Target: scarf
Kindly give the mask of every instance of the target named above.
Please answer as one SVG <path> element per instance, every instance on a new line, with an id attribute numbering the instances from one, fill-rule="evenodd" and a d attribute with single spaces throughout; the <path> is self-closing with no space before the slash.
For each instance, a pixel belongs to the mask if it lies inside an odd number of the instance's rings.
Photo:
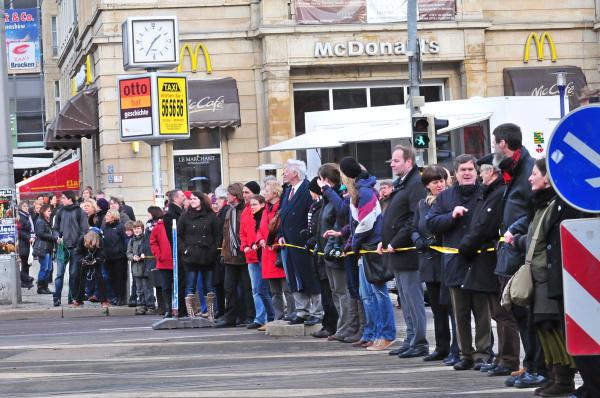
<path id="1" fill-rule="evenodd" d="M 511 181 L 518 163 L 521 157 L 522 153 L 520 148 L 513 153 L 512 157 L 506 158 L 500 162 L 499 166 L 502 171 L 502 175 L 505 183 L 508 185 Z"/>
<path id="2" fill-rule="evenodd" d="M 258 231 L 260 227 L 262 216 L 264 209 L 264 208 L 257 212 L 258 213 L 253 214 L 253 217 L 255 221 L 255 231 Z"/>
<path id="3" fill-rule="evenodd" d="M 239 228 L 239 224 L 237 221 L 238 216 L 237 211 L 237 207 L 232 205 L 230 210 L 229 227 L 229 236 L 230 250 L 233 257 L 238 256 L 240 247 L 241 246 L 238 228 Z"/>

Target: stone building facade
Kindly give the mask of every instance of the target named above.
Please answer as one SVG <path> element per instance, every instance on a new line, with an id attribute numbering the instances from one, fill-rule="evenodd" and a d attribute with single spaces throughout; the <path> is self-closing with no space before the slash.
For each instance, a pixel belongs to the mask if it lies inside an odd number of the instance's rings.
<path id="1" fill-rule="evenodd" d="M 82 139 L 81 151 L 82 183 L 124 197 L 141 213 L 152 199 L 150 147 L 142 143 L 138 151 L 119 140 L 117 76 L 125 73 L 122 66 L 121 24 L 128 16 L 177 15 L 179 22 L 180 44 L 193 47 L 202 42 L 210 55 L 212 73 L 208 74 L 200 56 L 197 72 L 191 71 L 191 58 L 184 57 L 181 68 L 189 80 L 214 77 L 232 77 L 237 81 L 242 126 L 217 129 L 194 129 L 189 143 L 168 143 L 162 146 L 162 178 L 164 191 L 178 185 L 178 167 L 192 167 L 192 172 L 212 172 L 222 184 L 260 178 L 257 166 L 264 163 L 279 163 L 296 154 L 292 152 L 262 153 L 258 149 L 304 132 L 303 114 L 311 111 L 403 103 L 407 95 L 407 57 L 401 45 L 407 41 L 406 23 L 323 24 L 305 25 L 297 23 L 293 0 L 131 0 L 126 2 L 110 0 L 49 0 L 43 2 L 43 19 L 59 14 L 59 51 L 54 63 L 47 63 L 47 91 L 52 90 L 53 79 L 59 80 L 66 101 L 72 92 L 73 80 L 80 71 L 89 55 L 92 83 L 98 89 L 99 135 L 90 139 Z M 569 65 L 581 68 L 589 86 L 596 87 L 600 84 L 599 52 L 600 0 L 549 0 L 542 2 L 531 0 L 456 0 L 456 15 L 451 21 L 419 22 L 419 35 L 423 42 L 423 95 L 430 101 L 504 95 L 504 69 L 515 67 Z M 343 152 L 365 157 L 366 164 L 379 169 L 390 144 L 385 142 L 347 148 Z M 539 39 L 547 31 L 555 46 L 556 60 L 552 59 L 549 43 L 541 43 L 546 55 L 539 61 L 534 39 L 530 41 L 530 58 L 526 64 L 523 59 L 527 38 L 534 32 Z M 197 154 L 206 162 L 201 166 L 178 165 Z M 51 103 L 47 102 L 49 121 L 55 113 Z M 110 182 L 110 174 L 122 177 L 122 182 Z M 327 155 L 334 158 L 342 153 Z"/>

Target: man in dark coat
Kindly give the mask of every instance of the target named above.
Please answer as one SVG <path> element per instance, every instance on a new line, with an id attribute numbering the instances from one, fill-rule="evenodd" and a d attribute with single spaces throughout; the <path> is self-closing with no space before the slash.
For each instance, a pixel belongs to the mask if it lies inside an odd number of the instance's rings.
<path id="1" fill-rule="evenodd" d="M 486 294 L 472 290 L 464 289 L 463 285 L 470 263 L 466 257 L 459 254 L 445 254 L 443 258 L 443 268 L 445 284 L 449 287 L 456 324 L 457 334 L 462 360 L 454 365 L 455 370 L 479 369 L 485 362 L 488 356 L 491 342 L 491 318 Z M 478 198 L 481 194 L 481 187 L 477 183 L 476 159 L 471 155 L 459 155 L 454 161 L 455 174 L 458 184 L 440 193 L 434 202 L 430 212 L 427 217 L 427 224 L 431 232 L 442 237 L 443 246 L 457 248 L 460 244 L 463 237 L 469 230 Z M 475 319 L 475 350 L 472 345 L 471 312 Z"/>
<path id="2" fill-rule="evenodd" d="M 502 198 L 505 190 L 504 180 L 499 177 L 499 170 L 490 164 L 481 164 L 481 175 L 484 188 L 478 198 L 474 209 L 470 210 L 473 218 L 467 232 L 463 237 L 458 247 L 460 255 L 468 259 L 470 267 L 467 272 L 463 284 L 463 289 L 472 290 L 486 294 L 492 318 L 497 322 L 499 339 L 498 344 L 498 355 L 493 363 L 482 366 L 482 371 L 486 371 L 489 376 L 506 376 L 518 369 L 520 348 L 516 323 L 513 328 L 505 319 L 513 317 L 500 306 L 500 295 L 498 279 L 494 273 L 496 265 L 496 253 L 495 248 L 498 241 L 498 230 L 501 219 Z M 501 330 L 501 327 L 509 327 L 505 330 Z"/>
<path id="3" fill-rule="evenodd" d="M 173 246 L 173 221 L 178 221 L 183 211 L 183 203 L 185 199 L 185 196 L 182 190 L 175 189 L 168 193 L 168 198 L 169 202 L 167 211 L 163 218 L 164 225 L 167 236 L 172 248 Z M 178 261 L 178 273 L 177 271 L 178 279 L 178 314 L 187 314 L 185 303 L 185 296 L 184 292 L 185 288 L 185 274 L 183 265 L 181 261 Z M 177 259 L 181 259 L 180 254 Z M 179 249 L 178 254 L 182 252 Z"/>
<path id="4" fill-rule="evenodd" d="M 285 264 L 286 278 L 294 297 L 296 312 L 296 317 L 289 322 L 293 324 L 301 324 L 308 320 L 310 325 L 317 320 L 321 320 L 323 316 L 320 293 L 320 281 L 312 265 L 309 253 L 302 249 L 287 247 L 285 251 Z M 297 246 L 303 247 L 306 243 L 299 232 L 307 227 L 307 216 L 312 200 L 308 188 L 309 184 L 305 177 L 306 173 L 306 166 L 304 162 L 296 159 L 289 159 L 286 165 L 284 179 L 290 185 L 283 193 L 280 208 L 281 226 L 279 244 L 285 243 Z"/>
<path id="5" fill-rule="evenodd" d="M 533 194 L 528 179 L 531 174 L 535 160 L 522 145 L 522 133 L 520 127 L 510 122 L 496 127 L 493 133 L 495 141 L 495 155 L 494 162 L 500 168 L 504 181 L 507 185 L 502 204 L 502 219 L 500 227 L 500 234 L 504 236 L 505 242 L 499 247 L 495 272 L 498 276 L 501 292 L 511 277 L 524 262 L 524 256 L 511 243 L 515 234 L 527 234 L 529 220 L 528 215 Z M 537 335 L 529 326 L 529 311 L 523 307 L 513 305 L 511 312 L 512 316 L 505 314 L 499 317 L 504 325 L 498 325 L 499 339 L 506 341 L 510 338 L 515 339 L 513 332 L 508 336 L 501 336 L 504 332 L 518 328 L 525 353 L 522 366 L 528 371 L 520 378 L 523 385 L 528 384 L 532 387 L 538 386 L 542 380 L 536 373 L 545 373 L 545 365 L 542 350 Z M 519 344 L 517 340 L 510 345 Z M 507 311 L 500 307 L 498 311 Z M 510 379 L 509 384 L 515 381 Z"/>
<path id="6" fill-rule="evenodd" d="M 378 252 L 383 253 L 383 248 L 387 248 L 384 259 L 394 272 L 400 301 L 406 325 L 406 339 L 399 349 L 390 351 L 390 355 L 398 355 L 402 358 L 425 356 L 429 354 L 429 344 L 426 337 L 427 320 L 424 305 L 424 294 L 419 269 L 418 253 L 414 250 L 394 252 L 394 249 L 413 246 L 412 235 L 414 231 L 413 220 L 419 201 L 426 197 L 426 191 L 421 181 L 419 171 L 415 163 L 415 152 L 411 147 L 396 146 L 392 154 L 391 165 L 393 173 L 398 176 L 394 183 L 394 188 L 389 197 L 389 204 L 383 217 L 382 240 L 378 247 Z"/>

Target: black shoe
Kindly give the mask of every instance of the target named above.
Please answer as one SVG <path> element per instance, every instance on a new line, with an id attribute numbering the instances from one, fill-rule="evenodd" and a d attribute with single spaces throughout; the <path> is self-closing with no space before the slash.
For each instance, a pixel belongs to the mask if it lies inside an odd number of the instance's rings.
<path id="1" fill-rule="evenodd" d="M 493 370 L 497 365 L 493 363 L 486 363 L 480 367 L 480 371 L 486 373 L 489 371 Z"/>
<path id="2" fill-rule="evenodd" d="M 474 361 L 474 364 L 472 369 L 476 371 L 480 371 L 482 366 L 487 365 L 487 361 L 486 363 L 483 359 L 478 359 Z"/>
<path id="3" fill-rule="evenodd" d="M 333 334 L 326 329 L 322 329 L 313 333 L 310 335 L 316 338 L 326 338 L 332 335 L 330 334 Z"/>
<path id="4" fill-rule="evenodd" d="M 399 358 L 411 358 L 427 356 L 429 352 L 428 348 L 412 348 L 398 355 Z"/>
<path id="5" fill-rule="evenodd" d="M 110 304 L 114 306 L 115 306 L 119 305 L 119 301 L 118 298 L 114 298 L 110 300 Z"/>
<path id="6" fill-rule="evenodd" d="M 296 317 L 296 315 L 294 314 L 289 314 L 291 315 L 287 315 L 282 318 L 284 321 L 289 322 L 295 319 Z"/>
<path id="7" fill-rule="evenodd" d="M 308 319 L 304 321 L 304 325 L 309 326 L 313 326 L 321 323 L 321 319 L 315 316 L 311 315 Z"/>
<path id="8" fill-rule="evenodd" d="M 173 315 L 171 310 L 167 311 L 166 311 L 163 317 L 165 319 L 173 318 Z"/>
<path id="9" fill-rule="evenodd" d="M 22 281 L 21 284 L 21 288 L 31 289 L 33 286 L 32 282 L 30 281 Z"/>
<path id="10" fill-rule="evenodd" d="M 57 307 L 61 306 L 61 300 L 56 298 L 55 299 L 54 297 L 53 302 L 54 307 Z"/>
<path id="11" fill-rule="evenodd" d="M 297 316 L 295 318 L 288 322 L 291 325 L 304 324 L 305 321 L 307 321 L 307 319 L 303 317 Z"/>
<path id="12" fill-rule="evenodd" d="M 245 327 L 248 329 L 257 329 L 261 327 L 262 326 L 264 325 L 254 322 L 253 322 Z"/>
<path id="13" fill-rule="evenodd" d="M 502 366 L 497 366 L 487 372 L 487 376 L 509 376 L 513 370 L 506 368 Z"/>
<path id="14" fill-rule="evenodd" d="M 222 320 L 215 325 L 215 328 L 223 328 L 236 327 L 235 322 L 231 322 L 223 320 Z"/>
<path id="15" fill-rule="evenodd" d="M 461 360 L 453 366 L 454 369 L 459 371 L 472 369 L 474 365 L 474 363 L 472 360 L 468 359 L 465 359 Z"/>
<path id="16" fill-rule="evenodd" d="M 130 296 L 129 300 L 128 301 L 128 307 L 136 307 L 137 305 L 137 298 L 134 296 Z"/>
<path id="17" fill-rule="evenodd" d="M 424 357 L 423 360 L 423 361 L 427 362 L 432 361 L 440 361 L 444 360 L 447 356 L 447 354 L 446 353 L 442 353 L 435 351 L 430 354 Z"/>
<path id="18" fill-rule="evenodd" d="M 453 366 L 457 363 L 461 361 L 459 356 L 457 355 L 451 354 L 443 360 L 443 363 L 447 366 Z"/>
<path id="19" fill-rule="evenodd" d="M 409 350 L 411 348 L 408 346 L 400 346 L 402 347 L 388 351 L 388 354 L 392 356 L 397 356 Z"/>
<path id="20" fill-rule="evenodd" d="M 47 288 L 49 287 L 38 287 L 37 292 L 37 294 L 52 294 L 54 293 Z"/>

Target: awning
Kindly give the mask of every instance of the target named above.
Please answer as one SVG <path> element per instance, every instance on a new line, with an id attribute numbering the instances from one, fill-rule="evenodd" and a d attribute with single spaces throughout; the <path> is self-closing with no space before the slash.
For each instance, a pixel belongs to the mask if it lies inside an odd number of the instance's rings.
<path id="1" fill-rule="evenodd" d="M 340 147 L 344 144 L 340 140 L 345 134 L 344 130 L 323 129 L 315 132 L 300 135 L 273 145 L 260 149 L 259 152 L 280 151 L 297 150 L 301 150 L 319 148 L 329 148 Z"/>
<path id="2" fill-rule="evenodd" d="M 240 107 L 237 86 L 235 79 L 228 77 L 214 79 L 188 80 L 188 102 L 189 122 L 191 128 L 206 128 L 227 127 L 232 126 L 237 127 L 241 126 Z"/>
<path id="3" fill-rule="evenodd" d="M 448 127 L 441 129 L 436 132 L 439 134 L 448 132 L 454 130 L 477 123 L 481 122 L 490 118 L 492 114 L 491 112 L 487 113 L 468 115 L 458 115 L 454 117 L 449 117 L 448 119 L 449 123 Z"/>
<path id="4" fill-rule="evenodd" d="M 558 89 L 556 85 L 556 77 L 555 73 L 562 71 L 566 72 L 566 76 L 567 84 L 566 93 L 569 99 L 569 109 L 573 109 L 578 106 L 578 96 L 582 88 L 587 85 L 586 77 L 581 68 L 574 66 L 546 66 L 542 67 L 524 67 L 504 68 L 503 72 L 504 90 L 504 95 L 517 96 L 551 96 L 558 95 Z"/>
<path id="5" fill-rule="evenodd" d="M 79 190 L 80 186 L 79 175 L 79 159 L 75 158 L 61 163 L 38 174 L 26 180 L 15 184 L 21 198 L 43 193 L 60 192 L 68 190 Z"/>
<path id="6" fill-rule="evenodd" d="M 25 157 L 13 156 L 13 169 L 39 169 L 46 168 L 50 166 L 52 162 L 52 158 L 41 158 Z"/>
<path id="7" fill-rule="evenodd" d="M 56 138 L 55 133 L 55 127 L 57 119 L 56 117 L 51 124 L 46 128 L 46 132 L 44 138 L 44 148 L 48 150 L 75 149 L 79 148 L 81 144 L 81 140 L 76 138 L 66 139 L 60 139 Z"/>
<path id="8" fill-rule="evenodd" d="M 98 107 L 97 88 L 92 88 L 80 91 L 63 106 L 53 122 L 54 132 L 54 137 L 57 139 L 91 138 L 91 135 L 99 133 Z"/>

